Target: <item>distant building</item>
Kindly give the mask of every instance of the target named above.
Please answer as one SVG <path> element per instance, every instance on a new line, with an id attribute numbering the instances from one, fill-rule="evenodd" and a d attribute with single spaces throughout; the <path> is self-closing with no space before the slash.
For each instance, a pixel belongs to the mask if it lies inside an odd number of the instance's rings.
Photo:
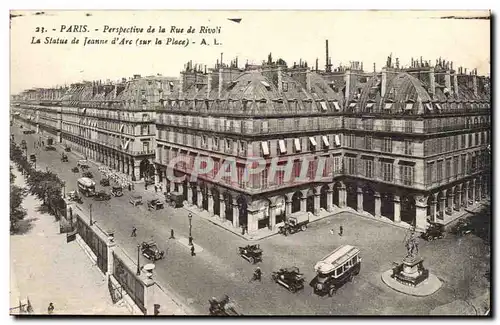
<path id="1" fill-rule="evenodd" d="M 61 132 L 61 140 L 89 156 L 129 175 L 136 180 L 154 175 L 167 192 L 181 192 L 188 204 L 193 204 L 237 228 L 245 226 L 251 234 L 263 228 L 273 228 L 294 212 L 309 212 L 317 215 L 321 210 L 332 211 L 349 206 L 359 212 L 425 228 L 427 218 L 444 224 L 455 213 L 490 194 L 490 157 L 487 149 L 491 141 L 490 79 L 453 67 L 452 63 L 439 59 L 433 65 L 420 59 L 404 67 L 390 57 L 380 72 L 365 72 L 360 61 L 333 68 L 327 49 L 325 71 L 308 67 L 306 62 L 295 63 L 290 67 L 281 59 L 274 61 L 271 56 L 263 64 L 239 67 L 236 59 L 228 65 L 221 61 L 208 70 L 189 62 L 184 68 L 178 81 L 161 78 L 139 78 L 114 84 L 89 83 L 76 85 L 50 96 L 59 100 L 38 98 L 45 90 L 29 90 L 14 102 L 22 113 L 19 118 L 53 132 Z M 248 160 L 259 156 L 267 162 L 259 173 L 249 173 Z M 193 172 L 203 156 L 215 163 L 209 174 Z M 175 164 L 175 176 L 188 176 L 181 181 L 170 181 L 167 176 L 168 166 L 181 158 L 184 162 Z M 275 159 L 279 168 L 290 162 L 290 172 L 279 170 L 271 176 Z M 236 178 L 216 174 L 233 166 Z"/>

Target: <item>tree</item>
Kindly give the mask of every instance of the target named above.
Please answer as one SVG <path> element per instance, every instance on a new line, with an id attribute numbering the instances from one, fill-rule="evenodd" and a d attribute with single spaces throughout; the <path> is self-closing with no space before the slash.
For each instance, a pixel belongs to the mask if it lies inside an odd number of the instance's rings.
<path id="1" fill-rule="evenodd" d="M 42 171 L 33 170 L 29 175 L 27 181 L 31 193 L 34 195 L 46 205 L 50 202 L 55 201 L 61 197 L 61 192 L 62 184 L 61 180 L 57 176 L 57 175 L 49 171 L 44 172 Z"/>
<path id="2" fill-rule="evenodd" d="M 11 185 L 10 198 L 10 227 L 11 231 L 14 230 L 18 221 L 23 220 L 26 215 L 26 211 L 22 207 L 22 203 L 24 195 L 23 194 L 23 189 L 15 185 Z"/>
<path id="3" fill-rule="evenodd" d="M 10 184 L 12 185 L 14 182 L 16 178 L 16 177 L 12 172 L 12 166 L 10 166 Z"/>

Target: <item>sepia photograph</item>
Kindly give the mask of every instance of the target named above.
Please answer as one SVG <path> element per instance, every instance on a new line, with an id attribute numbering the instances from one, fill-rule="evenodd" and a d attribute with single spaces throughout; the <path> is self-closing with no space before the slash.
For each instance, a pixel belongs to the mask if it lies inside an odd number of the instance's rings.
<path id="1" fill-rule="evenodd" d="M 10 10 L 10 89 L 9 93 L 10 157 L 9 315 L 18 318 L 25 316 L 164 316 L 184 318 L 191 316 L 242 318 L 256 316 L 460 316 L 491 317 L 492 137 L 491 10 L 374 10 Z"/>

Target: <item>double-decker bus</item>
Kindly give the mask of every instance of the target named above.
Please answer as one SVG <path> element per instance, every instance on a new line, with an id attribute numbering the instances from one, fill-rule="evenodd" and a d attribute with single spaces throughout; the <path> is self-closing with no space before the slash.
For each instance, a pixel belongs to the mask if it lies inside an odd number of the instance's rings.
<path id="1" fill-rule="evenodd" d="M 95 182 L 89 178 L 84 177 L 79 179 L 78 179 L 77 183 L 79 192 L 88 197 L 95 195 Z"/>

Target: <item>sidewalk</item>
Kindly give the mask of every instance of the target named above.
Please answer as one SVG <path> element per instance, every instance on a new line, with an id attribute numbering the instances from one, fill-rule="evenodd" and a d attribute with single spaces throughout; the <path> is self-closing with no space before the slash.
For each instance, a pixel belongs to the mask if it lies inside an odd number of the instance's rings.
<path id="1" fill-rule="evenodd" d="M 31 219 L 31 228 L 26 234 L 10 236 L 10 268 L 11 272 L 10 295 L 10 308 L 19 305 L 19 298 L 23 300 L 28 297 L 33 307 L 35 314 L 46 314 L 49 303 L 54 303 L 54 315 L 68 314 L 81 315 L 130 315 L 129 311 L 124 307 L 113 305 L 109 294 L 106 280 L 96 267 L 85 255 L 76 241 L 66 244 L 66 237 L 59 234 L 59 226 L 53 216 L 35 211 L 41 203 L 32 196 L 27 196 L 22 204 L 28 213 L 26 219 Z M 13 171 L 16 176 L 16 185 L 23 186 L 23 179 L 15 168 Z"/>

